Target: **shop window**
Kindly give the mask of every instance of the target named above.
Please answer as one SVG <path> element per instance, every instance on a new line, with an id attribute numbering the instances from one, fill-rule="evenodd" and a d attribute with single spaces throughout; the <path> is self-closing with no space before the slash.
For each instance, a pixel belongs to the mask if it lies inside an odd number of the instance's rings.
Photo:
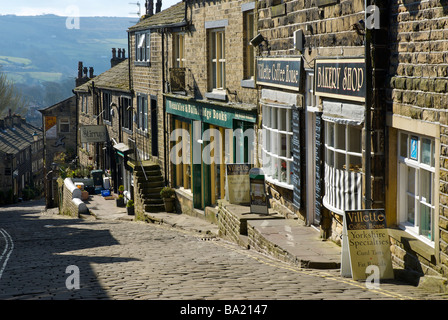
<path id="1" fill-rule="evenodd" d="M 346 210 L 353 210 L 360 209 L 362 204 L 362 139 L 361 141 L 362 133 L 361 127 L 352 125 L 325 120 L 325 190 L 324 203 L 327 208 L 337 213 L 341 214 Z"/>
<path id="2" fill-rule="evenodd" d="M 291 123 L 291 109 L 282 107 L 263 105 L 263 145 L 262 149 L 263 155 L 263 168 L 268 180 L 281 186 L 292 189 L 292 180 L 291 175 L 293 158 L 291 145 L 293 133 Z"/>
<path id="3" fill-rule="evenodd" d="M 434 213 L 435 209 L 434 202 L 434 196 L 435 190 L 434 186 L 435 170 L 435 140 L 427 137 L 416 135 L 412 133 L 399 132 L 398 147 L 399 152 L 398 159 L 398 191 L 399 195 L 398 202 L 399 219 L 400 225 L 407 231 L 432 244 L 434 240 Z"/>

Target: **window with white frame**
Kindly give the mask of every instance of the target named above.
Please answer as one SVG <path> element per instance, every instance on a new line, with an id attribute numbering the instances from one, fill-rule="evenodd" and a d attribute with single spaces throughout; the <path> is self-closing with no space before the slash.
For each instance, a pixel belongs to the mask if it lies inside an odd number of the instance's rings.
<path id="1" fill-rule="evenodd" d="M 434 241 L 434 214 L 435 208 L 434 203 L 435 185 L 434 181 L 435 173 L 435 139 L 406 132 L 399 132 L 398 139 L 398 195 L 399 224 L 407 231 L 430 243 Z"/>
<path id="2" fill-rule="evenodd" d="M 323 201 L 324 205 L 329 209 L 337 213 L 341 214 L 346 210 L 352 210 L 361 209 L 362 203 L 362 127 L 342 122 L 340 123 L 331 120 L 325 117 L 325 195 Z"/>
<path id="3" fill-rule="evenodd" d="M 243 13 L 244 35 L 244 48 L 245 52 L 244 63 L 244 79 L 253 79 L 255 75 L 255 63 L 254 46 L 251 45 L 250 42 L 255 36 L 255 32 L 254 11 L 252 10 L 248 10 Z"/>
<path id="4" fill-rule="evenodd" d="M 142 131 L 147 132 L 148 130 L 148 98 L 146 95 L 142 94 L 138 94 L 137 97 L 137 122 L 138 128 Z"/>
<path id="5" fill-rule="evenodd" d="M 103 119 L 106 121 L 110 122 L 112 121 L 111 108 L 112 97 L 110 93 L 103 92 Z"/>
<path id="6" fill-rule="evenodd" d="M 293 188 L 291 175 L 293 158 L 291 145 L 293 136 L 292 127 L 292 112 L 291 107 L 276 105 L 263 104 L 263 125 L 262 123 L 263 141 L 262 152 L 263 166 L 267 179 L 276 184 L 291 189 Z"/>
<path id="7" fill-rule="evenodd" d="M 148 32 L 142 32 L 136 33 L 135 37 L 136 41 L 136 62 L 141 62 L 146 63 L 150 62 L 150 42 L 151 34 L 148 30 Z"/>
<path id="8" fill-rule="evenodd" d="M 179 68 L 183 68 L 185 63 L 185 57 L 184 50 L 185 44 L 184 46 L 185 40 L 185 34 L 181 33 L 178 33 L 174 35 L 173 39 L 174 51 L 174 56 L 173 54 L 174 60 L 174 67 Z"/>
<path id="9" fill-rule="evenodd" d="M 226 68 L 225 49 L 225 36 L 224 29 L 210 29 L 209 32 L 209 49 L 210 55 L 209 59 L 210 71 L 210 89 L 225 89 L 226 85 L 226 73 L 225 66 Z"/>
<path id="10" fill-rule="evenodd" d="M 82 95 L 81 98 L 81 112 L 86 113 L 88 112 L 88 96 L 86 95 Z"/>
<path id="11" fill-rule="evenodd" d="M 121 97 L 120 100 L 121 107 L 121 111 L 122 127 L 132 131 L 132 119 L 133 113 L 132 106 L 132 102 L 131 98 L 127 97 Z"/>
<path id="12" fill-rule="evenodd" d="M 70 120 L 71 119 L 63 117 L 65 118 L 60 118 L 59 123 L 59 132 L 64 133 L 69 133 L 70 131 Z"/>

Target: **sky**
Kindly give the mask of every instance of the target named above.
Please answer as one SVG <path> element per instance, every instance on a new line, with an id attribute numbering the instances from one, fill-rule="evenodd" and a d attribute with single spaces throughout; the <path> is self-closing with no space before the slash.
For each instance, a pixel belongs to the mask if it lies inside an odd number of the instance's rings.
<path id="1" fill-rule="evenodd" d="M 11 14 L 24 16 L 48 14 L 53 14 L 63 16 L 77 16 L 81 17 L 94 16 L 125 17 L 136 17 L 139 10 L 137 3 L 140 2 L 141 14 L 144 14 L 145 8 L 145 0 L 15 0 L 0 0 L 0 15 L 4 15 Z M 162 10 L 163 10 L 182 0 L 162 0 Z M 154 9 L 156 1 L 154 0 Z"/>

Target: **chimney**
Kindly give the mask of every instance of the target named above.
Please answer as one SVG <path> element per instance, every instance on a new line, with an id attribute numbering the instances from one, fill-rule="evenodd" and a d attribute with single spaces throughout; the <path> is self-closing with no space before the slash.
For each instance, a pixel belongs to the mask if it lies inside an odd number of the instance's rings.
<path id="1" fill-rule="evenodd" d="M 78 79 L 81 79 L 82 77 L 83 62 L 81 61 L 79 61 L 78 64 Z"/>
<path id="2" fill-rule="evenodd" d="M 147 0 L 145 4 L 146 10 L 146 15 L 149 17 L 153 15 L 154 7 L 154 0 Z"/>
<path id="3" fill-rule="evenodd" d="M 116 59 L 116 48 L 112 48 L 112 59 Z"/>
<path id="4" fill-rule="evenodd" d="M 95 68 L 91 67 L 89 69 L 89 77 L 90 79 L 94 78 L 94 69 Z"/>
<path id="5" fill-rule="evenodd" d="M 159 13 L 161 10 L 162 4 L 162 0 L 157 0 L 156 7 L 156 13 Z"/>
<path id="6" fill-rule="evenodd" d="M 86 67 L 84 67 L 83 70 L 84 77 L 87 78 L 88 72 L 88 68 Z"/>
<path id="7" fill-rule="evenodd" d="M 124 48 L 122 50 L 122 60 L 125 60 L 126 58 L 125 52 L 126 52 Z"/>

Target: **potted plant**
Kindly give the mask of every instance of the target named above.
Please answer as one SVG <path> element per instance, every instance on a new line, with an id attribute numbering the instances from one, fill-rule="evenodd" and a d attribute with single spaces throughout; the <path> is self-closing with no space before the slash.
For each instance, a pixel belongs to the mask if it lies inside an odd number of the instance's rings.
<path id="1" fill-rule="evenodd" d="M 174 199 L 175 193 L 174 189 L 173 189 L 169 187 L 165 187 L 161 190 L 160 194 L 163 200 L 165 207 L 166 212 L 173 212 L 174 208 Z"/>
<path id="2" fill-rule="evenodd" d="M 126 206 L 124 204 L 124 198 L 123 194 L 119 194 L 117 200 L 116 198 L 116 203 L 117 207 L 122 207 Z"/>
<path id="3" fill-rule="evenodd" d="M 119 195 L 118 193 L 118 198 L 116 199 L 116 203 L 117 207 L 123 207 L 125 206 L 124 201 L 124 196 L 123 194 L 124 190 L 124 186 L 122 185 L 120 185 L 118 189 Z"/>
<path id="4" fill-rule="evenodd" d="M 127 201 L 126 206 L 127 214 L 130 215 L 134 215 L 134 201 L 131 199 Z"/>

